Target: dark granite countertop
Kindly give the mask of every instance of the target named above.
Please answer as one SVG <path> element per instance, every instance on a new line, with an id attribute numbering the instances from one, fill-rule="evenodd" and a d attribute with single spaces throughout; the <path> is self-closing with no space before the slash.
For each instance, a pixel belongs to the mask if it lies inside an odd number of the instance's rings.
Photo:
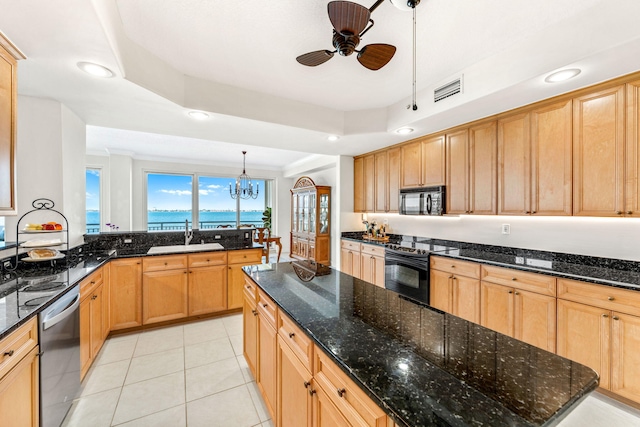
<path id="1" fill-rule="evenodd" d="M 640 262 L 628 261 L 598 257 L 503 247 L 409 236 L 391 235 L 391 243 L 399 243 L 404 238 L 404 242 L 417 241 L 430 241 L 437 244 L 451 248 L 443 251 L 432 252 L 432 255 L 442 256 L 543 274 L 632 290 L 640 291 Z M 362 232 L 344 232 L 342 238 L 369 244 L 377 243 L 362 239 Z"/>
<path id="2" fill-rule="evenodd" d="M 331 269 L 309 281 L 294 262 L 244 267 L 245 271 L 355 382 L 401 426 L 469 426 L 473 425 L 510 426 L 555 425 L 578 402 L 597 387 L 599 377 L 590 368 L 430 307 L 416 304 L 392 292 Z"/>

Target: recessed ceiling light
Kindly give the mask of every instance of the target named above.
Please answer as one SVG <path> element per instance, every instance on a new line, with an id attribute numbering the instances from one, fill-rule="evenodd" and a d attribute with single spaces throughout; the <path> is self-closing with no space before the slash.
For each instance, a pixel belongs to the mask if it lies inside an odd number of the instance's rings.
<path id="1" fill-rule="evenodd" d="M 545 78 L 545 82 L 552 83 L 564 81 L 572 78 L 576 76 L 581 73 L 581 69 L 574 68 L 572 69 L 567 69 L 558 71 L 553 73 L 549 75 Z"/>
<path id="2" fill-rule="evenodd" d="M 327 137 L 328 142 L 329 141 L 333 141 L 332 142 L 336 141 L 340 139 L 340 137 L 336 135 L 331 135 Z"/>
<path id="3" fill-rule="evenodd" d="M 412 133 L 415 130 L 412 128 L 408 127 L 404 127 L 396 130 L 395 132 L 399 134 L 404 135 Z"/>
<path id="4" fill-rule="evenodd" d="M 101 65 L 89 62 L 78 62 L 77 65 L 80 69 L 89 74 L 96 77 L 109 78 L 114 77 L 115 74 L 109 69 Z"/>
<path id="5" fill-rule="evenodd" d="M 191 111 L 187 114 L 192 118 L 198 120 L 205 120 L 210 118 L 209 114 L 205 112 L 199 111 Z"/>

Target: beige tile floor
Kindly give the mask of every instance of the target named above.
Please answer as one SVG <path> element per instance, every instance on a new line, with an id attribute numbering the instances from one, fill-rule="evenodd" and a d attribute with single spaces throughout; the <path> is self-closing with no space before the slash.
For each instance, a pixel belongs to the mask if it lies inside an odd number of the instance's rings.
<path id="1" fill-rule="evenodd" d="M 105 426 L 140 427 L 216 427 L 264 427 L 273 425 L 242 355 L 242 318 L 240 314 L 109 338 L 84 380 L 80 398 L 75 401 L 63 425 L 67 427 Z"/>

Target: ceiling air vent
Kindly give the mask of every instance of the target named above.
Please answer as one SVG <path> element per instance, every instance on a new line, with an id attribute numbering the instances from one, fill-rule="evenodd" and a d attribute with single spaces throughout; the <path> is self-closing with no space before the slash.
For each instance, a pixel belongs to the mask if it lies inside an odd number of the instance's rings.
<path id="1" fill-rule="evenodd" d="M 440 87 L 434 90 L 434 102 L 437 102 L 449 97 L 457 94 L 462 92 L 462 77 L 459 78 Z"/>

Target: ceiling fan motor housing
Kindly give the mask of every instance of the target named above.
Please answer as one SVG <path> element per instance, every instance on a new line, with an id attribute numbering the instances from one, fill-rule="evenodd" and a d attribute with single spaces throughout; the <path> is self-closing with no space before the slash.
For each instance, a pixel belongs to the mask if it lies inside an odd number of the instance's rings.
<path id="1" fill-rule="evenodd" d="M 356 35 L 349 33 L 345 33 L 341 34 L 335 31 L 334 30 L 333 37 L 333 45 L 341 56 L 349 56 L 354 52 L 360 41 L 360 38 Z"/>

